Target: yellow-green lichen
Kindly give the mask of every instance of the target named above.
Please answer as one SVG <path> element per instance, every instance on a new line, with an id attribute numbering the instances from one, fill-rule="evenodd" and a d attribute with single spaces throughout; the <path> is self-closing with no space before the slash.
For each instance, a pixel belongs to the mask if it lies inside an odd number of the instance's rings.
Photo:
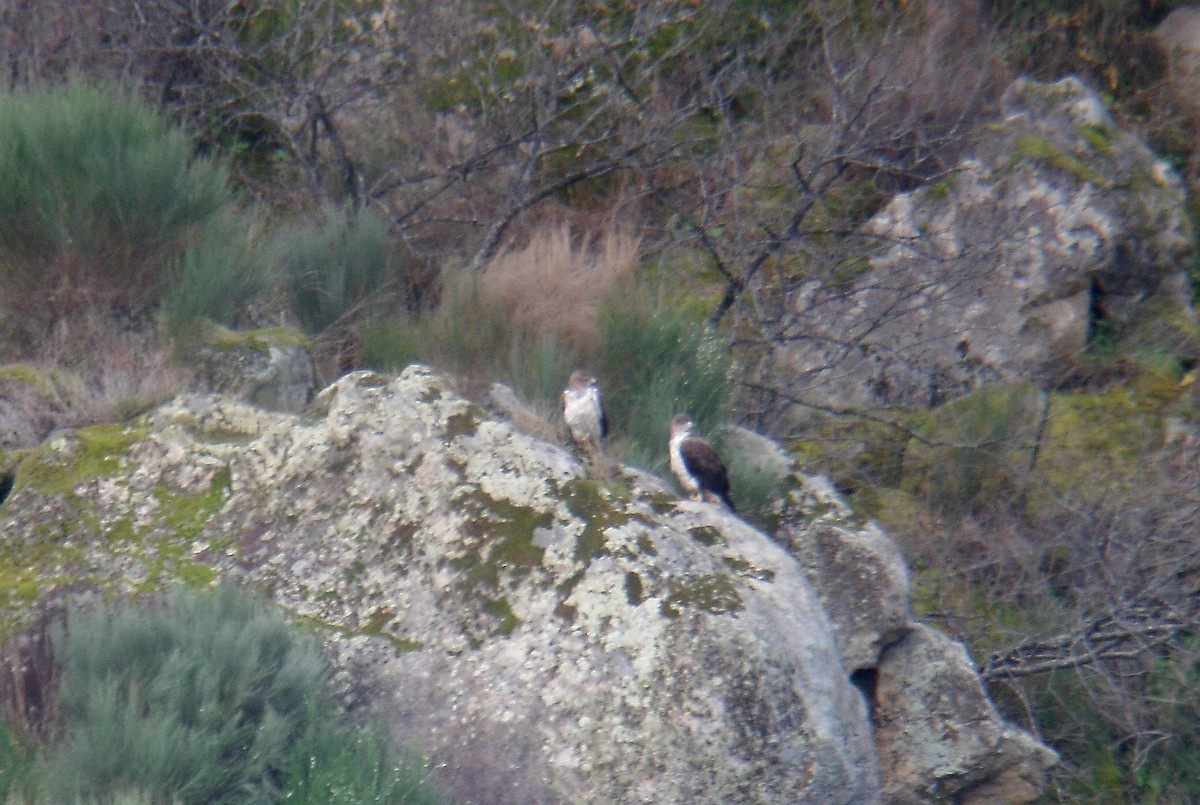
<path id="1" fill-rule="evenodd" d="M 122 459 L 126 457 L 134 444 L 145 437 L 145 430 L 114 424 L 101 424 L 81 428 L 70 433 L 77 442 L 62 450 L 56 448 L 56 440 L 52 439 L 27 454 L 17 466 L 14 482 L 14 491 L 28 486 L 44 495 L 69 493 L 80 484 L 95 478 L 116 476 L 122 471 Z"/>
<path id="2" fill-rule="evenodd" d="M 481 586 L 499 589 L 502 573 L 525 574 L 541 564 L 545 549 L 533 543 L 536 529 L 548 527 L 552 521 L 552 514 L 491 497 L 478 488 L 458 498 L 459 506 L 468 514 L 462 530 L 471 538 L 470 547 L 460 556 L 450 560 L 450 564 L 463 570 L 463 588 L 474 589 Z"/>
<path id="3" fill-rule="evenodd" d="M 718 529 L 712 526 L 704 525 L 706 526 L 696 526 L 688 529 L 688 532 L 692 539 L 704 546 L 709 547 L 720 544 L 725 544 L 726 540 Z"/>
<path id="4" fill-rule="evenodd" d="M 299 346 L 309 350 L 311 346 L 306 336 L 300 331 L 283 327 L 272 327 L 246 331 L 234 331 L 215 324 L 207 332 L 204 339 L 207 346 L 218 351 L 247 350 L 267 354 L 272 347 L 291 346 Z"/>
<path id="5" fill-rule="evenodd" d="M 1016 152 L 1012 161 L 1013 165 L 1022 157 L 1041 162 L 1070 175 L 1079 180 L 1104 188 L 1112 187 L 1112 183 L 1083 159 L 1063 149 L 1047 138 L 1037 135 L 1028 133 L 1018 136 L 1016 142 Z"/>
<path id="6" fill-rule="evenodd" d="M 232 484 L 231 468 L 227 465 L 214 473 L 207 492 L 199 495 L 182 495 L 172 494 L 160 488 L 154 490 L 154 494 L 159 503 L 160 521 L 183 537 L 190 538 L 199 532 L 211 516 L 223 506 L 229 495 Z"/>
<path id="7" fill-rule="evenodd" d="M 631 517 L 616 507 L 600 483 L 594 480 L 574 478 L 565 482 L 557 489 L 560 497 L 569 512 L 583 523 L 584 527 L 577 540 L 574 559 L 586 563 L 607 552 L 607 529 L 627 523 Z"/>
<path id="8" fill-rule="evenodd" d="M 757 567 L 751 562 L 740 556 L 727 555 L 722 558 L 722 563 L 738 576 L 764 582 L 773 582 L 775 577 L 774 571 Z"/>

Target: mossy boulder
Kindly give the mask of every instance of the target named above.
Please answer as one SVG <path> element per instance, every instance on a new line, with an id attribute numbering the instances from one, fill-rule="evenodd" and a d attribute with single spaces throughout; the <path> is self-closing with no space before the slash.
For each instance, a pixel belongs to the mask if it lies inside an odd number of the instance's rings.
<path id="1" fill-rule="evenodd" d="M 1115 122 L 1094 91 L 1072 76 L 1049 85 L 1020 78 L 1003 94 L 1001 119 L 987 127 L 949 181 L 899 195 L 862 227 L 866 244 L 857 272 L 825 281 L 806 276 L 789 290 L 790 315 L 804 326 L 772 356 L 775 376 L 796 378 L 781 398 L 800 401 L 790 413 L 797 421 L 810 418 L 812 409 L 861 410 L 896 404 L 933 408 L 987 384 L 1027 381 L 1048 387 L 1062 378 L 1097 333 L 1189 364 L 1200 355 L 1188 273 L 1195 250 L 1183 186 L 1175 171 Z"/>
<path id="2" fill-rule="evenodd" d="M 275 327 L 237 332 L 209 322 L 197 328 L 192 341 L 184 345 L 183 354 L 197 372 L 198 389 L 242 399 L 265 410 L 298 413 L 312 400 L 317 388 L 316 370 L 308 340 L 299 331 L 283 327 Z"/>
<path id="3" fill-rule="evenodd" d="M 621 468 L 596 479 L 565 449 L 526 436 L 457 395 L 430 370 L 413 366 L 397 378 L 361 371 L 326 388 L 302 415 L 278 413 L 210 394 L 184 395 L 129 424 L 60 431 L 21 458 L 0 516 L 0 639 L 33 622 L 39 610 L 87 590 L 109 599 L 231 579 L 266 594 L 327 637 L 347 704 L 372 710 L 431 755 L 452 788 L 490 780 L 491 802 L 580 801 L 878 803 L 880 789 L 866 707 L 843 666 L 829 622 L 801 567 L 783 548 L 715 505 L 680 500 L 658 479 Z"/>

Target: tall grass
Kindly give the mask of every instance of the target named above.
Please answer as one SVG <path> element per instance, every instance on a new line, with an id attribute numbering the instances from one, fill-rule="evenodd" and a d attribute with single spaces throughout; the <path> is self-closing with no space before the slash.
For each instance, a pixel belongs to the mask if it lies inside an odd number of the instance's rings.
<path id="1" fill-rule="evenodd" d="M 678 412 L 689 413 L 702 433 L 710 433 L 728 418 L 731 393 L 730 358 L 718 336 L 706 330 L 698 316 L 643 289 L 632 288 L 608 300 L 602 311 L 600 321 L 603 345 L 593 364 L 604 386 L 606 406 L 615 432 L 629 441 L 624 456 L 626 462 L 660 473 L 666 470 L 670 418 Z"/>
<path id="2" fill-rule="evenodd" d="M 446 798 L 428 783 L 417 760 L 398 764 L 393 747 L 383 727 L 378 725 L 355 728 L 315 721 L 323 726 L 308 731 L 293 747 L 293 770 L 280 791 L 279 800 L 297 805 L 359 805 L 363 803 L 388 803 L 396 805 L 435 805 L 446 802 Z"/>
<path id="3" fill-rule="evenodd" d="M 591 367 L 601 380 L 611 427 L 610 455 L 659 473 L 667 467 L 668 422 L 675 413 L 689 412 L 705 432 L 727 419 L 731 392 L 729 356 L 718 337 L 706 331 L 701 318 L 634 280 L 637 257 L 637 241 L 618 232 L 601 237 L 576 238 L 565 228 L 551 228 L 535 235 L 525 247 L 500 254 L 480 275 L 467 274 L 448 277 L 438 307 L 417 315 L 370 321 L 361 330 L 367 362 L 379 369 L 395 370 L 413 361 L 427 362 L 466 381 L 467 390 L 480 389 L 496 379 L 510 384 L 534 409 L 557 410 L 561 393 L 572 368 Z"/>
<path id="4" fill-rule="evenodd" d="M 240 262 L 242 243 L 210 234 L 209 229 L 236 213 L 237 199 L 226 170 L 214 161 L 196 156 L 188 136 L 147 104 L 118 89 L 96 87 L 77 81 L 60 86 L 37 86 L 0 94 L 0 305 L 20 317 L 45 323 L 90 307 L 115 307 L 134 314 L 156 305 L 176 274 L 188 275 L 184 254 L 207 241 L 207 266 L 216 265 L 218 251 L 247 278 L 256 267 Z M 243 297 L 254 285 L 244 282 L 225 288 L 223 303 Z"/>
<path id="5" fill-rule="evenodd" d="M 392 257 L 387 226 L 383 220 L 368 211 L 332 209 L 324 210 L 322 223 L 317 226 L 301 225 L 283 233 L 279 241 L 279 261 L 293 301 L 293 310 L 308 333 L 317 334 L 339 323 L 345 323 L 378 295 L 389 279 Z"/>
<path id="6" fill-rule="evenodd" d="M 445 272 L 440 301 L 433 309 L 367 322 L 361 331 L 367 363 L 382 369 L 397 369 L 413 361 L 427 362 L 460 378 L 468 388 L 480 389 L 496 379 L 508 382 L 529 402 L 556 401 L 572 369 L 591 358 L 600 347 L 599 312 L 605 298 L 630 277 L 636 265 L 637 242 L 619 231 L 589 238 L 576 237 L 564 226 L 539 231 L 523 246 L 500 253 L 480 274 Z"/>

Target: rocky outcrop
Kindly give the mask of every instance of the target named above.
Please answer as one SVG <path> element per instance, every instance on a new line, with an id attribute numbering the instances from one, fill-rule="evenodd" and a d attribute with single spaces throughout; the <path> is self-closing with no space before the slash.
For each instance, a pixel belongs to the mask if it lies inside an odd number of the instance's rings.
<path id="1" fill-rule="evenodd" d="M 397 737 L 427 753 L 457 794 L 468 802 L 824 803 L 927 802 L 1023 781 L 1035 794 L 1049 753 L 994 714 L 961 647 L 911 623 L 906 570 L 893 544 L 874 525 L 859 521 L 821 480 L 799 477 L 776 542 L 716 506 L 680 500 L 656 478 L 621 467 L 594 478 L 570 453 L 491 418 L 423 367 L 412 367 L 397 378 L 359 372 L 336 381 L 300 416 L 269 412 L 221 396 L 183 395 L 134 423 L 58 431 L 21 459 L 0 523 L 6 548 L 0 559 L 0 638 L 33 617 L 34 608 L 86 588 L 121 597 L 181 582 L 203 586 L 227 578 L 263 591 L 328 638 L 347 705 L 385 715 Z M 785 470 L 783 457 L 747 432 L 737 442 Z M 908 733 L 923 737 L 906 751 Z"/>
<path id="2" fill-rule="evenodd" d="M 947 802 L 970 803 L 1029 803 L 1040 797 L 1048 769 L 1058 761 L 1055 753 L 1024 732 L 1006 723 L 993 706 L 963 645 L 913 620 L 909 606 L 911 596 L 907 569 L 894 543 L 872 522 L 857 517 L 823 478 L 800 476 L 775 536 L 799 561 L 829 617 L 843 663 L 870 703 L 885 802 L 900 805 Z"/>
<path id="3" fill-rule="evenodd" d="M 411 368 L 397 379 L 360 372 L 337 381 L 303 417 L 272 413 L 218 396 L 186 395 L 128 427 L 112 425 L 59 432 L 22 459 L 2 514 L 8 584 L 0 593 L 0 630 L 11 632 L 37 603 L 92 585 L 119 597 L 181 580 L 197 585 L 230 578 L 268 593 L 296 616 L 323 628 L 339 658 L 343 688 L 388 717 L 397 736 L 429 753 L 459 793 L 478 802 L 878 802 L 880 790 L 866 708 L 841 664 L 823 609 L 796 563 L 765 536 L 713 506 L 681 501 L 654 480 L 631 472 L 598 482 L 564 449 L 526 437 L 455 394 L 426 369 Z"/>
<path id="4" fill-rule="evenodd" d="M 807 282 L 788 294 L 795 318 L 805 324 L 801 338 L 778 357 L 780 374 L 803 381 L 797 392 L 808 403 L 839 408 L 902 404 L 931 407 L 992 381 L 1045 380 L 1063 371 L 1064 363 L 1101 331 L 1107 339 L 1144 341 L 1169 354 L 1194 356 L 1196 347 L 1186 270 L 1193 248 L 1180 179 L 1166 162 L 1155 158 L 1139 140 L 1118 128 L 1097 95 L 1073 77 L 1048 85 L 1025 79 L 1014 82 L 1003 95 L 1003 117 L 985 130 L 970 156 L 943 182 L 897 196 L 863 228 L 866 240 L 878 244 L 868 258 L 838 273 L 838 283 Z"/>
<path id="5" fill-rule="evenodd" d="M 291 329 L 280 327 L 234 332 L 213 323 L 202 328 L 195 342 L 189 348 L 191 367 L 197 371 L 196 386 L 201 390 L 221 394 L 245 401 L 265 410 L 298 414 L 312 399 L 317 389 L 317 374 L 311 351 L 303 334 Z"/>

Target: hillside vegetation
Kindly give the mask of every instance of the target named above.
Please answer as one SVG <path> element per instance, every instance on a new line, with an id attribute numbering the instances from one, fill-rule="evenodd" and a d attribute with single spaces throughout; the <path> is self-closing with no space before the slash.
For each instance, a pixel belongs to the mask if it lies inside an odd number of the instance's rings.
<path id="1" fill-rule="evenodd" d="M 81 0 L 66 11 L 43 1 L 0 9 L 7 82 L 0 97 L 0 500 L 18 456 L 56 428 L 130 419 L 189 385 L 189 351 L 204 319 L 240 329 L 283 324 L 304 330 L 326 382 L 357 367 L 393 371 L 420 360 L 446 371 L 466 393 L 482 395 L 495 380 L 511 385 L 532 413 L 530 428 L 557 436 L 556 400 L 572 368 L 592 366 L 607 392 L 614 458 L 662 472 L 669 415 L 687 409 L 707 434 L 729 420 L 773 435 L 809 469 L 825 473 L 899 543 L 913 571 L 918 617 L 966 642 L 998 707 L 1062 754 L 1048 802 L 1200 801 L 1200 644 L 1200 402 L 1196 322 L 1163 321 L 1177 344 L 1095 328 L 1052 378 L 987 386 L 933 408 L 818 411 L 802 424 L 784 411 L 803 404 L 792 379 L 762 370 L 761 356 L 790 336 L 790 292 L 805 282 L 835 289 L 852 280 L 879 245 L 865 242 L 860 227 L 898 192 L 940 186 L 994 118 L 1002 91 L 1019 74 L 1049 80 L 1073 73 L 1100 92 L 1118 124 L 1136 133 L 1184 179 L 1193 226 L 1200 212 L 1199 110 L 1151 33 L 1180 2 L 725 0 L 586 3 L 352 0 L 223 4 Z M 0 795 L 33 792 L 31 757 L 63 738 L 17 704 L 18 687 L 0 684 L 8 726 L 0 729 Z M 734 465 L 734 499 L 750 519 L 769 526 L 771 481 Z M 255 770 L 255 785 L 277 785 L 295 761 L 281 756 L 277 768 Z M 139 795 L 155 781 L 120 779 L 105 789 Z M 296 728 L 309 741 L 333 741 L 327 734 Z"/>

